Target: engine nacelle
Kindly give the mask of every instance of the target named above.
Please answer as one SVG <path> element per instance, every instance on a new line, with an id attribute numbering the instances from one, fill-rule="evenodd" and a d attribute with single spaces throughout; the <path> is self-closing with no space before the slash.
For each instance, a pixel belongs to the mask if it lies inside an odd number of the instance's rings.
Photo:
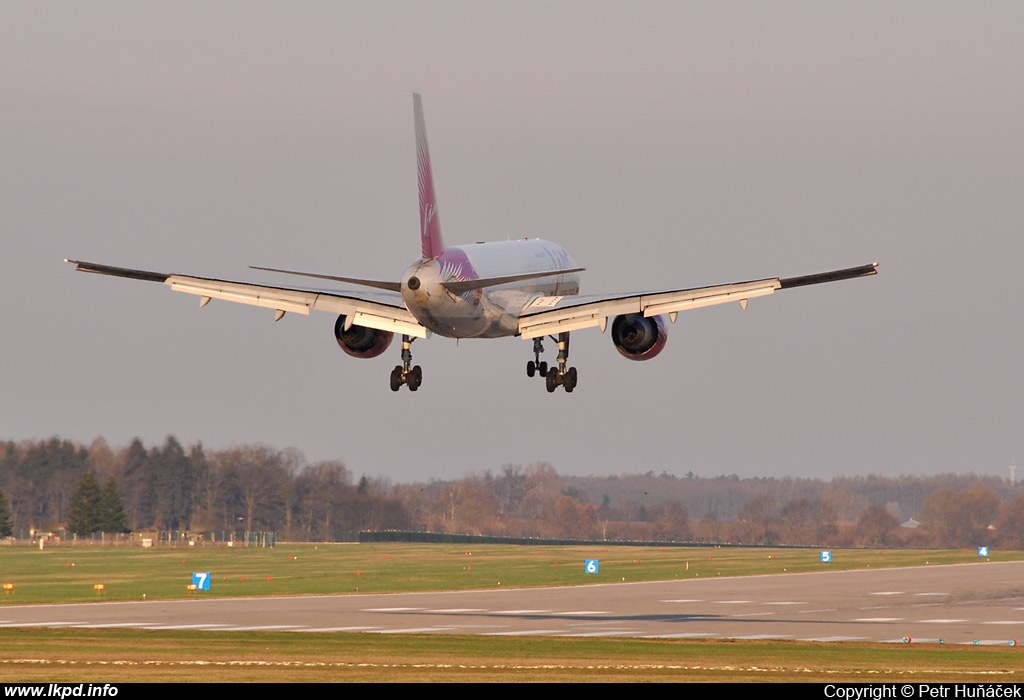
<path id="1" fill-rule="evenodd" d="M 662 351 L 667 341 L 667 330 L 662 316 L 645 317 L 641 314 L 618 315 L 613 321 L 611 331 L 612 340 L 617 350 L 626 358 L 639 361 L 652 359 Z"/>
<path id="2" fill-rule="evenodd" d="M 379 356 L 388 348 L 393 339 L 394 333 L 356 325 L 351 326 L 345 331 L 346 315 L 340 315 L 335 324 L 334 333 L 339 345 L 345 353 L 353 357 L 367 359 Z"/>

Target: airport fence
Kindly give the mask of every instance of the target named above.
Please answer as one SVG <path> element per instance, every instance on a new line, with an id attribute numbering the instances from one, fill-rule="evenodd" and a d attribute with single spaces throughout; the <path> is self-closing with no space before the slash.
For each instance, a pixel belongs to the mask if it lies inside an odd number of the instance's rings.
<path id="1" fill-rule="evenodd" d="M 64 531 L 48 532 L 26 531 L 16 531 L 13 537 L 0 539 L 0 544 L 15 545 L 29 544 L 43 549 L 56 546 L 101 546 L 180 547 L 184 548 L 213 546 L 218 547 L 275 547 L 277 543 L 277 533 L 272 531 L 206 532 L 172 531 L 148 531 L 129 533 L 111 533 L 97 532 L 87 536 L 78 535 Z"/>

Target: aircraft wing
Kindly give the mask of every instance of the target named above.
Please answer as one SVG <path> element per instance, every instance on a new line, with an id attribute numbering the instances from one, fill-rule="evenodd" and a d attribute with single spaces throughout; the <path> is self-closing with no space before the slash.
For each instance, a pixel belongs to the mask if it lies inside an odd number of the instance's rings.
<path id="1" fill-rule="evenodd" d="M 419 337 L 426 337 L 427 331 L 407 309 L 399 293 L 387 291 L 369 292 L 274 286 L 133 269 L 73 260 L 65 260 L 76 265 L 76 269 L 80 271 L 162 283 L 177 291 L 200 296 L 200 306 L 205 306 L 212 298 L 271 309 L 276 311 L 275 320 L 279 320 L 287 311 L 307 315 L 313 310 L 345 315 L 355 325 Z"/>
<path id="2" fill-rule="evenodd" d="M 767 279 L 686 289 L 647 292 L 617 295 L 552 297 L 540 297 L 532 301 L 520 315 L 519 330 L 522 338 L 528 339 L 596 326 L 604 331 L 609 317 L 627 314 L 641 313 L 646 317 L 668 314 L 673 321 L 679 311 L 737 301 L 745 308 L 748 299 L 771 294 L 778 290 L 877 274 L 877 262 L 867 265 L 796 277 Z"/>

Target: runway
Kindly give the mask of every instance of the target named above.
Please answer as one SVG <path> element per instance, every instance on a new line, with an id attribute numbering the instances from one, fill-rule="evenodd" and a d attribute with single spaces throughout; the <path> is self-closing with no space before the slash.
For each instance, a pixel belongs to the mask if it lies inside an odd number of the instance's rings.
<path id="1" fill-rule="evenodd" d="M 429 593 L 216 599 L 199 597 L 182 601 L 149 601 L 60 605 L 11 606 L 0 608 L 0 627 L 59 627 L 222 630 L 274 630 L 310 633 L 355 632 L 390 634 L 463 634 L 513 636 L 770 639 L 810 641 L 937 642 L 952 644 L 1008 644 L 1019 638 L 1024 643 L 1024 562 L 982 562 L 973 564 L 640 583 L 626 583 L 538 589 L 502 589 Z"/>

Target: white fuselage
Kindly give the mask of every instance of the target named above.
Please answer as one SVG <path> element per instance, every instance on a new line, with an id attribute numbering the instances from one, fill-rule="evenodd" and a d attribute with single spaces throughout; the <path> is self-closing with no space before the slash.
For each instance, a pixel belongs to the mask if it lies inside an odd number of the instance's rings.
<path id="1" fill-rule="evenodd" d="M 442 336 L 456 338 L 513 336 L 518 334 L 519 316 L 525 308 L 539 298 L 574 295 L 580 290 L 576 272 L 560 272 L 576 268 L 573 260 L 561 246 L 544 240 L 532 239 L 449 247 L 437 258 L 420 260 L 409 267 L 402 278 L 401 293 L 407 308 L 427 329 Z M 552 275 L 474 289 L 456 295 L 444 287 L 442 283 L 536 273 L 550 271 Z"/>

